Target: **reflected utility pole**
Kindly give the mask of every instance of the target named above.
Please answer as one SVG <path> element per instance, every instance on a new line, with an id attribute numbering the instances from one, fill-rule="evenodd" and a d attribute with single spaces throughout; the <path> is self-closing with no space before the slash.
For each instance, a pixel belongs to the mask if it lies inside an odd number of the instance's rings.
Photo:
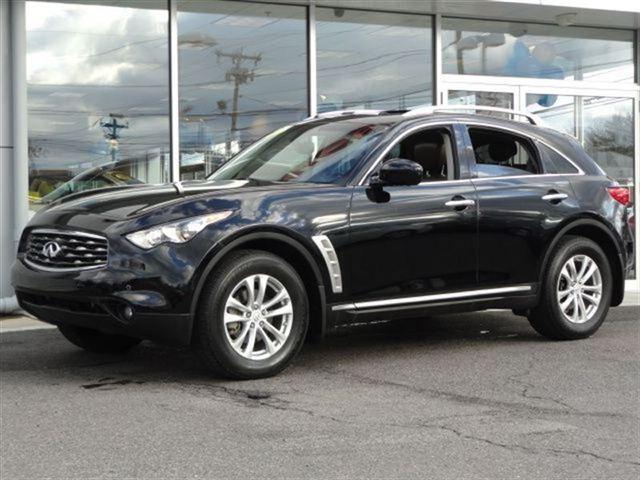
<path id="1" fill-rule="evenodd" d="M 234 89 L 231 114 L 231 128 L 230 137 L 235 139 L 237 127 L 239 92 L 240 85 L 246 84 L 254 80 L 255 76 L 255 70 L 258 64 L 262 59 L 261 54 L 253 55 L 244 55 L 242 47 L 234 53 L 224 52 L 220 50 L 216 50 L 218 62 L 223 58 L 227 58 L 231 59 L 232 66 L 225 72 L 225 80 L 229 82 L 234 81 Z M 253 61 L 253 67 L 249 68 L 243 67 L 244 61 Z M 230 148 L 230 140 L 228 144 Z"/>
<path id="2" fill-rule="evenodd" d="M 108 119 L 101 119 L 100 125 L 103 129 L 104 136 L 110 143 L 111 160 L 114 164 L 116 161 L 116 153 L 118 149 L 118 139 L 120 138 L 119 129 L 129 129 L 129 124 L 124 120 L 120 123 L 118 123 L 118 118 L 124 118 L 123 115 L 110 113 Z"/>

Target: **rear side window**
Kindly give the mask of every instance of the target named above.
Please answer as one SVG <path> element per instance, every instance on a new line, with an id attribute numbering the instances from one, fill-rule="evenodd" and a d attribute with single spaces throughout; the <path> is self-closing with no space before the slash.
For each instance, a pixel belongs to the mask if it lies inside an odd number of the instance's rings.
<path id="1" fill-rule="evenodd" d="M 475 155 L 478 177 L 491 177 L 536 174 L 542 173 L 542 169 L 534 148 L 530 141 L 525 138 L 502 131 L 490 129 L 476 128 L 469 128 L 469 132 Z"/>
<path id="2" fill-rule="evenodd" d="M 572 164 L 562 155 L 553 149 L 543 144 L 539 144 L 539 149 L 542 160 L 545 166 L 545 171 L 549 173 L 568 174 L 579 173 L 578 169 Z"/>

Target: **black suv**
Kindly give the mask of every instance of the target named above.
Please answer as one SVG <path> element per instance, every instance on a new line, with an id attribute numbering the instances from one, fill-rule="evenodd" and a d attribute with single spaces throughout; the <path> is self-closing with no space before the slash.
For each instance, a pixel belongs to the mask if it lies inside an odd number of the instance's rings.
<path id="1" fill-rule="evenodd" d="M 633 254 L 633 243 L 626 215 L 630 192 L 606 176 L 573 138 L 538 125 L 486 115 L 419 109 L 403 112 L 334 112 L 279 129 L 248 147 L 207 179 L 156 186 L 131 185 L 79 193 L 60 199 L 38 213 L 24 231 L 11 277 L 21 306 L 40 319 L 55 324 L 69 341 L 90 351 L 117 351 L 131 347 L 145 338 L 192 347 L 216 374 L 237 378 L 253 378 L 276 374 L 292 361 L 307 336 L 319 337 L 355 323 L 447 312 L 505 308 L 527 317 L 536 331 L 552 340 L 586 338 L 600 327 L 609 309 L 622 303 L 625 277 Z"/>

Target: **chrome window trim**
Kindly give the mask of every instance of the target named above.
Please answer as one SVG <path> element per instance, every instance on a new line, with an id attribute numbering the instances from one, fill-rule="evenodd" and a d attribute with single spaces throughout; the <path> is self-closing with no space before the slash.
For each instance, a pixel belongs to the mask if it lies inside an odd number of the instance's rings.
<path id="1" fill-rule="evenodd" d="M 325 235 L 316 235 L 311 238 L 319 250 L 325 262 L 327 270 L 329 274 L 333 294 L 334 293 L 342 293 L 343 287 L 340 264 L 337 254 L 330 239 Z"/>
<path id="2" fill-rule="evenodd" d="M 332 307 L 332 311 L 358 310 L 372 308 L 391 306 L 400 306 L 437 301 L 477 297 L 487 295 L 530 291 L 534 288 L 529 284 L 527 285 L 516 285 L 507 287 L 473 290 L 426 295 L 410 297 L 385 299 L 369 301 L 350 303 L 337 305 Z"/>
<path id="3" fill-rule="evenodd" d="M 377 158 L 362 178 L 356 185 L 360 186 L 364 185 L 366 180 L 379 165 L 388 152 L 399 142 L 411 134 L 418 130 L 431 127 L 445 126 L 457 124 L 478 126 L 506 131 L 529 138 L 527 135 L 517 130 L 508 127 L 488 125 L 484 123 L 471 121 L 457 121 L 453 122 L 427 122 L 413 127 L 402 133 L 400 137 L 394 142 L 389 144 Z M 547 176 L 568 176 L 585 175 L 585 173 L 577 164 L 556 148 L 540 138 L 536 136 L 537 141 L 554 151 L 566 160 L 579 171 L 576 173 L 549 173 L 522 175 L 501 176 L 489 177 L 479 177 L 463 179 L 422 182 L 418 185 L 439 184 L 466 181 L 472 180 L 474 181 L 478 180 L 482 181 L 498 179 L 525 178 L 529 178 Z"/>

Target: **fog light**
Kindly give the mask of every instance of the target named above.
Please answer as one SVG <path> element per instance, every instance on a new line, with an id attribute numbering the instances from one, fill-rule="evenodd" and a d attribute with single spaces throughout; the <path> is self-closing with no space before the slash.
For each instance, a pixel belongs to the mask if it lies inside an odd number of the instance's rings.
<path id="1" fill-rule="evenodd" d="M 133 311 L 132 307 L 128 306 L 125 306 L 122 312 L 124 319 L 129 320 L 131 320 L 133 316 Z"/>

